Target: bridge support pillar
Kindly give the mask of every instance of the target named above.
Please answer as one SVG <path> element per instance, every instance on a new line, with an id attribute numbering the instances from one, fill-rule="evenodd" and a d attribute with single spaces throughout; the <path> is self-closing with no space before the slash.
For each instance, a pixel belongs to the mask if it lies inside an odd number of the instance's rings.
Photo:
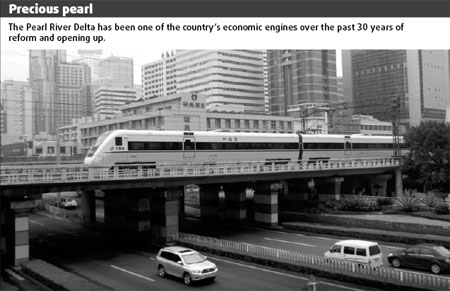
<path id="1" fill-rule="evenodd" d="M 29 260 L 29 217 L 28 213 L 20 213 L 21 211 L 15 211 L 13 206 L 11 205 L 16 203 L 12 202 L 9 210 L 2 207 L 0 218 L 1 230 L 2 228 L 0 239 L 0 253 L 1 271 L 10 265 L 17 266 L 21 263 Z M 17 203 L 21 204 L 31 202 L 33 203 L 33 201 L 23 201 Z M 2 204 L 6 202 L 3 199 Z"/>
<path id="2" fill-rule="evenodd" d="M 179 224 L 179 202 L 181 195 L 182 188 L 172 188 L 170 189 L 157 189 L 151 193 L 151 202 L 150 206 L 151 218 L 151 237 L 153 241 L 164 244 L 173 243 L 178 238 Z"/>
<path id="3" fill-rule="evenodd" d="M 342 177 L 332 177 L 327 179 L 327 182 L 330 183 L 334 184 L 333 195 L 334 193 L 334 199 L 336 200 L 340 200 L 341 188 L 341 184 L 344 180 L 344 178 Z"/>
<path id="4" fill-rule="evenodd" d="M 149 238 L 150 230 L 150 201 L 149 194 L 138 190 L 134 194 L 126 193 L 118 191 L 108 191 L 104 197 L 105 228 L 110 231 L 116 232 L 121 230 L 133 235 L 137 235 L 137 237 L 144 240 Z"/>
<path id="5" fill-rule="evenodd" d="M 82 209 L 82 213 L 83 223 L 86 224 L 96 223 L 96 218 L 95 191 L 82 191 L 81 193 Z"/>
<path id="6" fill-rule="evenodd" d="M 395 185 L 396 197 L 397 197 L 403 193 L 402 173 L 400 169 L 397 169 L 395 172 Z"/>
<path id="7" fill-rule="evenodd" d="M 279 183 L 257 183 L 255 189 L 254 195 L 255 211 L 254 215 L 255 221 L 262 224 L 267 226 L 274 227 L 278 225 L 278 196 L 283 186 Z"/>
<path id="8" fill-rule="evenodd" d="M 232 220 L 242 220 L 246 219 L 247 214 L 246 207 L 246 189 L 245 185 L 236 184 L 238 185 L 229 185 L 225 186 L 225 218 Z"/>
<path id="9" fill-rule="evenodd" d="M 377 176 L 371 178 L 370 181 L 370 195 L 375 196 L 387 196 L 387 181 L 393 176 L 390 174 L 384 174 L 382 175 L 375 175 Z"/>
<path id="10" fill-rule="evenodd" d="M 200 204 L 200 212 L 202 220 L 209 221 L 214 221 L 219 219 L 220 207 L 219 191 L 221 190 L 219 185 L 213 184 L 214 185 L 206 184 L 199 186 Z"/>

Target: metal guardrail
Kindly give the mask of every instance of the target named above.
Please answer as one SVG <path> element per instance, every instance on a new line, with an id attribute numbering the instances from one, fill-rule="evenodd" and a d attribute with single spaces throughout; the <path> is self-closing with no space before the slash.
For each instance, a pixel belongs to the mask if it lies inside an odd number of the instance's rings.
<path id="1" fill-rule="evenodd" d="M 329 258 L 313 255 L 305 254 L 244 243 L 208 237 L 199 236 L 194 234 L 180 233 L 179 232 L 178 241 L 183 242 L 188 242 L 246 255 L 293 264 L 307 266 L 345 275 L 360 275 L 372 280 L 386 282 L 399 285 L 437 290 L 450 290 L 450 278 L 429 274 L 423 274 L 409 271 L 390 268 L 384 266 L 376 268 L 363 264 L 354 263 L 342 260 Z"/>
<path id="2" fill-rule="evenodd" d="M 251 174 L 263 174 L 268 173 L 291 172 L 323 171 L 341 169 L 354 169 L 371 168 L 394 167 L 399 166 L 399 161 L 391 158 L 375 158 L 373 159 L 353 159 L 318 161 L 314 162 L 306 161 L 290 162 L 283 164 L 252 161 L 228 162 L 218 163 L 213 165 L 197 164 L 165 163 L 157 164 L 141 164 L 137 166 L 133 164 L 128 165 L 124 164 L 108 169 L 91 167 L 84 165 L 62 165 L 52 166 L 48 165 L 34 166 L 2 166 L 0 169 L 0 181 L 2 185 L 30 184 L 47 183 L 75 183 L 87 181 L 143 179 L 149 179 L 161 177 L 214 176 L 228 175 Z"/>

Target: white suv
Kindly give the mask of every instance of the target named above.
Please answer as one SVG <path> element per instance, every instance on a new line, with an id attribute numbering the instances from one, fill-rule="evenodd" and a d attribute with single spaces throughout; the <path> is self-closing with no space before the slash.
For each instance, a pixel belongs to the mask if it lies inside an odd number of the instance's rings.
<path id="1" fill-rule="evenodd" d="M 175 276 L 183 279 L 184 284 L 189 285 L 194 281 L 197 281 L 207 279 L 213 281 L 217 275 L 218 269 L 215 264 L 207 260 L 207 257 L 191 249 L 177 246 L 161 248 L 156 257 L 157 263 L 158 273 L 160 277 L 164 277 L 167 274 Z"/>

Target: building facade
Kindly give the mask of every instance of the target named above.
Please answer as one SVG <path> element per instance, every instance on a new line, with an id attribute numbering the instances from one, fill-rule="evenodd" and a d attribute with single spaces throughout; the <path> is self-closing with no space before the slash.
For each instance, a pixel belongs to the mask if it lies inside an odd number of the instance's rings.
<path id="1" fill-rule="evenodd" d="M 292 106 L 299 105 L 305 103 L 323 103 L 328 104 L 337 102 L 336 58 L 336 52 L 333 50 L 268 50 L 268 73 L 270 114 L 288 116 L 288 109 Z"/>
<path id="2" fill-rule="evenodd" d="M 137 94 L 136 89 L 132 88 L 116 87 L 101 87 L 95 90 L 95 103 L 96 107 L 95 111 L 97 115 L 99 115 L 101 119 L 109 119 L 113 118 L 117 115 L 121 115 L 121 106 L 127 103 L 133 102 L 137 100 Z"/>
<path id="3" fill-rule="evenodd" d="M 33 107 L 32 90 L 28 82 L 24 82 L 8 80 L 1 83 L 2 115 L 2 134 L 13 134 L 25 136 L 29 139 L 33 137 Z"/>
<path id="4" fill-rule="evenodd" d="M 99 86 L 119 87 L 128 88 L 133 88 L 134 84 L 133 73 L 133 58 L 112 56 L 99 60 L 99 77 L 95 84 Z"/>
<path id="5" fill-rule="evenodd" d="M 355 114 L 371 115 L 382 121 L 392 121 L 395 115 L 399 115 L 400 123 L 406 127 L 419 125 L 421 121 L 431 120 L 444 122 L 446 105 L 450 104 L 449 67 L 449 56 L 448 51 L 440 50 L 356 50 L 343 52 L 344 76 L 344 83 L 351 84 L 347 91 L 351 96 Z M 398 106 L 398 112 L 394 109 Z"/>
<path id="6" fill-rule="evenodd" d="M 264 113 L 264 94 L 263 51 L 255 50 L 181 50 L 176 52 L 176 84 L 178 93 L 193 93 L 206 95 L 206 106 L 209 110 L 226 111 L 242 110 L 249 113 Z"/>
<path id="7" fill-rule="evenodd" d="M 66 62 L 66 54 L 65 50 L 29 50 L 29 81 L 32 89 L 33 107 L 33 134 L 37 134 L 41 132 L 46 132 L 54 134 L 56 132 L 57 124 L 55 119 L 55 115 L 57 103 L 57 80 L 58 74 L 57 72 L 59 63 Z"/>
<path id="8" fill-rule="evenodd" d="M 175 69 L 176 63 L 176 56 L 175 52 L 169 53 L 162 54 L 162 58 L 161 59 L 147 64 L 142 67 L 142 97 L 145 99 L 157 98 L 158 97 L 175 94 L 177 92 L 176 79 L 176 73 Z"/>
<path id="9" fill-rule="evenodd" d="M 90 68 L 91 72 L 91 78 L 95 83 L 95 80 L 99 79 L 99 71 L 100 61 L 102 58 L 103 50 L 99 49 L 92 50 L 84 49 L 82 50 L 78 50 L 78 52 L 79 56 L 73 59 L 72 62 L 75 63 L 83 63 L 87 64 Z"/>
<path id="10" fill-rule="evenodd" d="M 87 64 L 66 63 L 62 62 L 58 64 L 57 77 L 57 96 L 54 115 L 55 121 L 55 126 L 58 128 L 62 126 L 71 124 L 72 120 L 85 116 L 92 115 L 92 99 L 90 86 L 91 82 L 90 74 L 91 70 Z"/>

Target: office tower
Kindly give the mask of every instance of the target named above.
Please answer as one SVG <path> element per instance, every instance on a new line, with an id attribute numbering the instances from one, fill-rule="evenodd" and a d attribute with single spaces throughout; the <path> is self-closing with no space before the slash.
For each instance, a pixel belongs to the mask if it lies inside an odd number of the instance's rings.
<path id="1" fill-rule="evenodd" d="M 56 109 L 57 81 L 57 77 L 58 63 L 66 61 L 66 54 L 65 50 L 29 50 L 29 81 L 32 89 L 33 107 L 33 134 L 38 134 L 42 132 L 46 132 L 51 134 L 55 134 L 57 125 L 54 114 Z"/>
<path id="2" fill-rule="evenodd" d="M 126 104 L 131 102 L 136 101 L 136 97 L 137 93 L 136 89 L 132 88 L 114 87 L 110 87 L 105 86 L 98 88 L 95 92 L 95 112 L 99 115 L 100 119 L 109 119 L 113 118 L 121 113 L 120 107 Z"/>
<path id="3" fill-rule="evenodd" d="M 206 95 L 206 109 L 213 111 L 221 111 L 259 113 L 264 113 L 264 88 L 263 65 L 263 51 L 257 50 L 182 50 L 176 52 L 176 84 L 178 93 L 201 93 Z"/>
<path id="4" fill-rule="evenodd" d="M 263 54 L 263 66 L 264 86 L 264 109 L 265 113 L 269 113 L 270 112 L 269 107 L 269 92 L 268 73 L 268 69 L 267 54 L 267 50 L 265 50 Z"/>
<path id="5" fill-rule="evenodd" d="M 133 80 L 133 58 L 111 56 L 107 58 L 100 60 L 99 65 L 99 77 L 96 83 L 99 86 L 118 87 L 129 88 L 133 88 L 134 83 Z"/>
<path id="6" fill-rule="evenodd" d="M 28 82 L 24 82 L 9 80 L 2 82 L 1 86 L 3 127 L 2 133 L 15 134 L 24 136 L 31 138 L 33 134 L 33 114 L 32 116 L 33 104 L 32 93 L 31 88 Z"/>
<path id="7" fill-rule="evenodd" d="M 371 115 L 382 121 L 392 121 L 394 115 L 398 115 L 400 123 L 406 127 L 419 125 L 421 121 L 431 120 L 444 121 L 445 117 L 445 106 L 450 103 L 449 55 L 447 50 L 354 50 L 343 53 L 344 73 L 344 84 L 351 84 L 350 92 L 355 114 Z M 395 114 L 396 103 L 398 107 L 398 114 Z"/>
<path id="8" fill-rule="evenodd" d="M 144 65 L 142 67 L 142 95 L 145 100 L 174 94 L 177 92 L 175 67 L 176 65 L 176 57 L 175 53 L 169 53 L 167 52 L 162 54 L 161 59 Z"/>
<path id="9" fill-rule="evenodd" d="M 91 79 L 94 81 L 98 79 L 99 77 L 99 67 L 100 61 L 102 57 L 103 51 L 100 49 L 95 49 L 91 50 L 87 49 L 79 49 L 78 52 L 79 56 L 74 58 L 72 61 L 74 63 L 83 63 L 87 64 L 90 68 L 91 72 Z"/>
<path id="10" fill-rule="evenodd" d="M 336 60 L 336 52 L 333 50 L 268 50 L 269 88 L 269 96 L 270 110 L 271 114 L 280 115 L 284 116 L 289 114 L 289 109 L 293 106 L 305 104 L 329 104 L 337 101 Z"/>
<path id="11" fill-rule="evenodd" d="M 73 119 L 79 118 L 83 116 L 87 116 L 92 115 L 92 111 L 90 85 L 91 81 L 90 74 L 91 70 L 87 64 L 64 63 L 62 62 L 58 64 L 57 77 L 57 102 L 54 113 L 56 126 L 59 127 L 71 124 Z"/>

